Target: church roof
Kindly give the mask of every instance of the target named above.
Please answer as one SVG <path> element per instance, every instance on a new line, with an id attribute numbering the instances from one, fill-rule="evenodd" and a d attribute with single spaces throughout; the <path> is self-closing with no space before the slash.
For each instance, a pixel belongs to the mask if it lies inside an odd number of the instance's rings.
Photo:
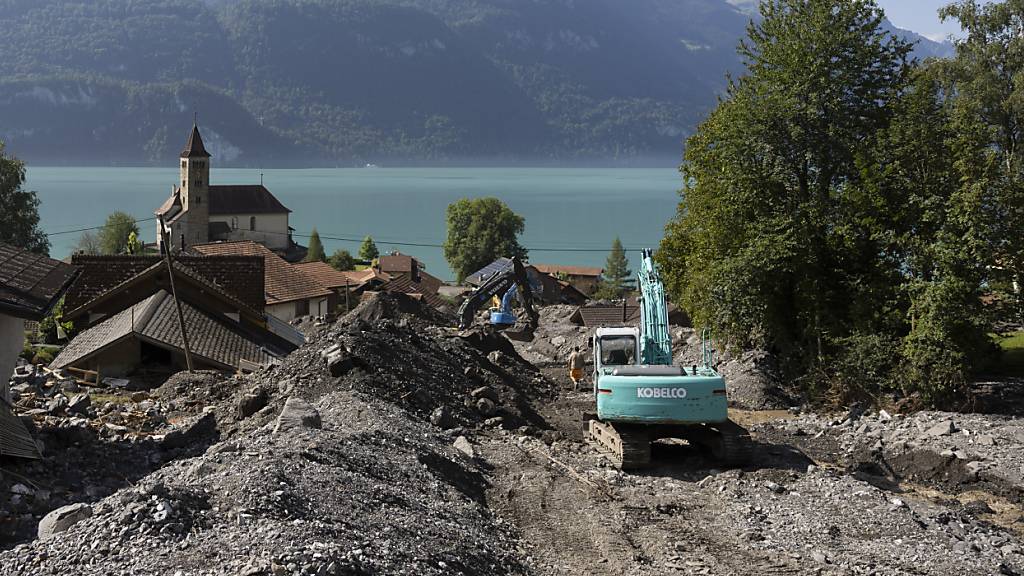
<path id="1" fill-rule="evenodd" d="M 182 206 L 179 192 L 176 188 L 170 196 L 154 213 L 158 216 L 163 216 L 168 218 L 172 218 L 180 211 Z"/>
<path id="2" fill-rule="evenodd" d="M 194 124 L 191 134 L 185 147 L 181 154 L 181 158 L 189 158 L 202 157 L 209 158 L 210 154 L 206 151 L 200 134 L 197 125 Z"/>
<path id="3" fill-rule="evenodd" d="M 261 184 L 254 185 L 209 185 L 209 215 L 246 214 L 268 214 L 291 213 L 266 187 Z"/>

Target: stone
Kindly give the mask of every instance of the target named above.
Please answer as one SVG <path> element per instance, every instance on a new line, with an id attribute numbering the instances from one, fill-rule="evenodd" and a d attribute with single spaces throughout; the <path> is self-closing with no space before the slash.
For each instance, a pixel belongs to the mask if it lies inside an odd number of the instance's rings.
<path id="1" fill-rule="evenodd" d="M 26 496 L 30 496 L 34 495 L 34 490 L 24 484 L 20 483 L 16 483 L 10 487 L 10 492 L 14 494 Z"/>
<path id="2" fill-rule="evenodd" d="M 500 416 L 497 416 L 486 419 L 483 424 L 488 427 L 501 427 L 504 423 L 504 418 Z"/>
<path id="3" fill-rule="evenodd" d="M 75 503 L 55 509 L 42 518 L 38 526 L 37 533 L 39 540 L 46 540 L 61 532 L 65 531 L 75 524 L 92 516 L 93 511 L 90 505 L 83 503 Z"/>
<path id="4" fill-rule="evenodd" d="M 995 446 L 996 444 L 995 438 L 991 435 L 979 435 L 976 441 L 978 445 L 987 446 Z"/>
<path id="5" fill-rule="evenodd" d="M 892 415 L 883 409 L 879 411 L 878 416 L 879 422 L 888 422 L 893 419 Z"/>
<path id="6" fill-rule="evenodd" d="M 276 434 L 293 430 L 306 429 L 320 429 L 322 426 L 321 417 L 318 411 L 310 404 L 305 400 L 293 396 L 288 398 L 278 418 L 277 424 L 273 433 Z"/>
<path id="7" fill-rule="evenodd" d="M 256 413 L 267 405 L 269 398 L 265 390 L 261 389 L 247 392 L 239 401 L 236 412 L 238 419 L 244 419 L 249 417 Z"/>
<path id="8" fill-rule="evenodd" d="M 476 458 L 476 452 L 475 448 L 468 440 L 465 436 L 458 436 L 452 446 L 470 458 Z"/>
<path id="9" fill-rule="evenodd" d="M 470 395 L 475 399 L 486 398 L 496 403 L 500 402 L 496 391 L 489 386 L 483 386 L 473 390 Z"/>
<path id="10" fill-rule="evenodd" d="M 490 398 L 482 397 L 476 400 L 475 406 L 478 412 L 485 417 L 489 417 L 494 415 L 496 411 L 496 405 Z"/>
<path id="11" fill-rule="evenodd" d="M 816 562 L 822 564 L 829 564 L 830 562 L 829 558 L 823 553 L 819 551 L 815 551 L 811 553 L 811 558 Z"/>
<path id="12" fill-rule="evenodd" d="M 566 344 L 567 340 L 564 336 L 556 336 L 550 340 L 551 344 L 556 347 L 561 347 Z"/>
<path id="13" fill-rule="evenodd" d="M 137 403 L 142 402 L 149 399 L 149 394 L 144 391 L 137 391 L 132 393 L 130 397 L 132 401 Z"/>
<path id="14" fill-rule="evenodd" d="M 772 481 L 768 481 L 765 485 L 771 492 L 778 494 L 782 494 L 786 492 L 786 488 Z"/>
<path id="15" fill-rule="evenodd" d="M 938 437 L 950 435 L 956 431 L 956 426 L 952 420 L 945 420 L 934 425 L 925 432 L 925 435 L 931 437 Z"/>
<path id="16" fill-rule="evenodd" d="M 54 414 L 58 414 L 64 411 L 67 407 L 69 402 L 67 397 L 62 394 L 59 394 L 54 397 L 47 403 L 46 408 L 47 412 Z"/>
<path id="17" fill-rule="evenodd" d="M 88 394 L 78 394 L 70 398 L 67 408 L 68 413 L 75 414 L 86 415 L 91 404 L 91 400 Z"/>
<path id="18" fill-rule="evenodd" d="M 213 413 L 204 413 L 203 415 L 171 431 L 165 435 L 161 446 L 166 449 L 172 449 L 185 448 L 193 445 L 208 436 L 213 436 L 217 431 L 217 423 Z"/>
<path id="19" fill-rule="evenodd" d="M 449 409 L 443 405 L 433 410 L 430 417 L 430 420 L 432 424 L 443 429 L 449 429 L 455 427 L 456 422 Z"/>
<path id="20" fill-rule="evenodd" d="M 353 356 L 344 349 L 339 347 L 324 358 L 331 376 L 336 378 L 344 376 L 355 367 L 355 362 Z"/>

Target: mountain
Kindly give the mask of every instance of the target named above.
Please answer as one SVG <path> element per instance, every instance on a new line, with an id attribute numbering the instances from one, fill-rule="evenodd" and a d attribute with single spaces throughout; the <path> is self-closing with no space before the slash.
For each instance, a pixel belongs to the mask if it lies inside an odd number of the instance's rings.
<path id="1" fill-rule="evenodd" d="M 0 136 L 18 156 L 37 164 L 169 164 L 181 147 L 195 112 L 218 164 L 277 166 L 470 161 L 487 162 L 678 161 L 682 142 L 724 89 L 726 72 L 739 70 L 735 49 L 750 16 L 724 0 L 204 0 L 0 0 Z"/>

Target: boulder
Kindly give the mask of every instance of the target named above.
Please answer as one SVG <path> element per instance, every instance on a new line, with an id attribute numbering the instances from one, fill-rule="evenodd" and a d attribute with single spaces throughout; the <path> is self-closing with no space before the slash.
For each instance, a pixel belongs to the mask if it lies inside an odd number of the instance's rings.
<path id="1" fill-rule="evenodd" d="M 311 429 L 320 429 L 322 425 L 321 417 L 319 413 L 313 406 L 303 399 L 295 397 L 289 397 L 278 418 L 277 424 L 274 431 L 275 435 L 279 433 L 292 430 Z"/>
<path id="2" fill-rule="evenodd" d="M 92 516 L 93 512 L 90 505 L 83 503 L 75 503 L 54 510 L 45 516 L 39 523 L 37 533 L 39 539 L 44 540 L 48 539 L 61 532 L 65 531 L 75 524 Z"/>
<path id="3" fill-rule="evenodd" d="M 75 414 L 86 415 L 91 404 L 91 400 L 88 394 L 78 394 L 70 398 L 67 408 L 67 412 L 70 414 Z"/>
<path id="4" fill-rule="evenodd" d="M 494 415 L 496 411 L 496 404 L 490 398 L 482 397 L 476 400 L 476 408 L 479 413 L 485 417 L 489 417 Z"/>
<path id="5" fill-rule="evenodd" d="M 206 412 L 201 416 L 193 420 L 166 434 L 162 442 L 163 449 L 173 449 L 184 448 L 192 445 L 209 436 L 214 435 L 217 431 L 217 422 L 212 412 Z"/>
<path id="6" fill-rule="evenodd" d="M 267 405 L 268 401 L 268 395 L 266 391 L 262 389 L 247 392 L 239 401 L 236 413 L 239 420 L 245 419 L 254 414 Z"/>
<path id="7" fill-rule="evenodd" d="M 433 410 L 430 417 L 430 420 L 432 424 L 443 429 L 449 429 L 455 427 L 456 423 L 449 409 L 443 405 Z"/>
<path id="8" fill-rule="evenodd" d="M 344 348 L 337 346 L 330 349 L 330 353 L 324 356 L 327 367 L 331 376 L 336 378 L 344 376 L 355 367 L 354 358 Z"/>
<path id="9" fill-rule="evenodd" d="M 453 444 L 453 447 L 470 458 L 476 458 L 476 452 L 474 447 L 465 436 L 459 436 Z"/>
<path id="10" fill-rule="evenodd" d="M 472 390 L 471 395 L 474 399 L 486 398 L 495 403 L 499 403 L 499 398 L 497 392 L 489 386 L 483 386 Z"/>
<path id="11" fill-rule="evenodd" d="M 951 420 L 945 420 L 934 425 L 927 430 L 924 434 L 930 437 L 936 437 L 947 436 L 955 432 L 956 428 L 954 422 Z"/>

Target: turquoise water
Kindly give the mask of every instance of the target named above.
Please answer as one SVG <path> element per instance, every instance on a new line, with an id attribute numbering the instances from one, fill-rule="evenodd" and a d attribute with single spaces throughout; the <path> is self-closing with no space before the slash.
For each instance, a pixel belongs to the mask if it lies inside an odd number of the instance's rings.
<path id="1" fill-rule="evenodd" d="M 315 225 L 329 253 L 340 247 L 355 253 L 360 242 L 333 240 L 325 237 L 360 239 L 371 234 L 382 252 L 395 249 L 419 258 L 431 273 L 447 280 L 453 277 L 439 247 L 409 246 L 401 244 L 441 244 L 445 236 L 445 209 L 451 202 L 464 197 L 496 196 L 525 218 L 525 230 L 520 242 L 529 249 L 531 262 L 602 266 L 614 237 L 619 235 L 635 268 L 640 248 L 656 246 L 676 208 L 681 180 L 675 169 L 448 168 L 264 170 L 263 182 L 292 211 L 290 223 L 300 244 Z M 153 211 L 166 199 L 179 174 L 175 168 L 97 168 L 29 167 L 27 187 L 39 193 L 42 225 L 48 234 L 101 225 L 109 212 L 120 209 L 140 219 L 152 217 Z M 259 171 L 246 169 L 214 169 L 210 177 L 213 184 L 259 183 Z M 53 257 L 62 258 L 70 253 L 80 233 L 51 235 Z M 155 222 L 139 222 L 145 240 L 154 241 Z"/>

